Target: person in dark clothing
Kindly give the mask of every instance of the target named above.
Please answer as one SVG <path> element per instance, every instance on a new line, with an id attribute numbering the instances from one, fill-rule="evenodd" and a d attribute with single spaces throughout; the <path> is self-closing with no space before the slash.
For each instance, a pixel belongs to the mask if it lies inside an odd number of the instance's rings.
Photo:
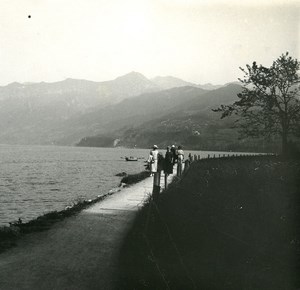
<path id="1" fill-rule="evenodd" d="M 157 171 L 163 171 L 165 167 L 165 160 L 162 153 L 160 151 L 158 154 L 158 162 Z"/>
<path id="2" fill-rule="evenodd" d="M 170 149 L 169 145 L 167 148 L 167 150 L 165 156 L 165 166 L 164 171 L 166 175 L 173 174 L 173 162 L 174 156 Z"/>
<path id="3" fill-rule="evenodd" d="M 154 172 L 153 195 L 153 199 L 155 200 L 157 199 L 160 192 L 160 188 L 161 188 L 160 184 L 161 178 L 161 171 L 163 171 L 164 170 L 165 162 L 163 155 L 160 151 L 157 155 L 157 169 L 155 173 Z"/>
<path id="4" fill-rule="evenodd" d="M 172 145 L 171 150 L 171 151 L 173 155 L 173 165 L 176 163 L 177 159 L 177 151 L 175 145 Z"/>

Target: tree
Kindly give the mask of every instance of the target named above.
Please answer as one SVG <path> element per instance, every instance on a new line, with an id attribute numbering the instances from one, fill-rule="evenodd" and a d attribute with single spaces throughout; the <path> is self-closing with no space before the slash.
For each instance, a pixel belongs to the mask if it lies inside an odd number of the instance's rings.
<path id="1" fill-rule="evenodd" d="M 288 52 L 283 54 L 268 68 L 253 62 L 252 66 L 246 64 L 246 69 L 240 68 L 244 74 L 244 78 L 239 80 L 242 84 L 243 88 L 242 92 L 238 94 L 238 100 L 231 105 L 222 105 L 213 111 L 222 112 L 221 118 L 229 116 L 233 114 L 240 116 L 237 122 L 240 132 L 244 135 L 252 137 L 279 135 L 281 138 L 282 154 L 286 154 L 288 150 L 288 138 L 292 135 L 299 135 L 300 111 L 300 102 L 299 97 L 300 85 L 300 78 L 298 74 L 300 67 L 300 63 L 297 59 L 293 59 Z"/>

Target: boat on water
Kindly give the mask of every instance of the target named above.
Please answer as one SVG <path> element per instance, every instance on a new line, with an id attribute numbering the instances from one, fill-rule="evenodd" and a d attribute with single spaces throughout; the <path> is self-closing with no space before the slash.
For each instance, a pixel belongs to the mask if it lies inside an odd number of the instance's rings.
<path id="1" fill-rule="evenodd" d="M 136 157 L 131 156 L 129 157 L 125 157 L 125 160 L 128 161 L 138 161 L 138 158 Z"/>

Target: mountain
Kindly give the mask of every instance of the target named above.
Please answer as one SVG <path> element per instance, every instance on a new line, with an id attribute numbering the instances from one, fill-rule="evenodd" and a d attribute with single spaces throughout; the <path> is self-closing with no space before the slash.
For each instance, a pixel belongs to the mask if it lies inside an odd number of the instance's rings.
<path id="1" fill-rule="evenodd" d="M 241 92 L 242 91 L 242 87 L 240 85 L 236 84 L 229 84 L 224 87 L 219 88 L 211 91 L 206 92 L 201 98 L 202 99 L 194 99 L 191 103 L 187 104 L 189 110 L 193 110 L 197 112 L 202 110 L 202 111 L 220 106 L 220 104 L 224 104 L 225 105 L 230 104 L 237 100 L 237 94 Z"/>
<path id="2" fill-rule="evenodd" d="M 70 132 L 63 132 L 61 128 L 64 122 L 76 116 L 85 114 L 122 101 L 127 98 L 133 97 L 143 93 L 157 91 L 161 90 L 158 86 L 154 84 L 140 73 L 132 72 L 114 80 L 102 82 L 96 82 L 84 80 L 68 79 L 59 82 L 49 83 L 44 82 L 38 83 L 29 83 L 23 84 L 15 82 L 8 85 L 0 87 L 0 143 L 17 144 L 46 144 L 54 142 L 60 136 Z"/>
<path id="3" fill-rule="evenodd" d="M 221 120 L 219 114 L 212 112 L 212 108 L 216 108 L 221 104 L 228 104 L 234 102 L 237 98 L 237 94 L 243 89 L 238 85 L 231 84 L 227 86 L 213 91 L 206 91 L 202 90 L 202 93 L 188 99 L 182 103 L 174 104 L 171 110 L 167 110 L 162 114 L 149 120 L 145 120 L 137 125 L 128 128 L 124 127 L 110 135 L 112 141 L 114 138 L 119 140 L 119 145 L 126 146 L 148 147 L 152 144 L 158 144 L 161 148 L 171 144 L 180 144 L 190 148 L 199 149 L 226 149 L 234 148 L 235 142 L 239 147 L 241 144 L 237 142 L 238 136 L 237 131 L 230 128 L 234 121 L 229 119 Z M 83 139 L 78 145 L 100 144 L 105 134 L 100 135 Z M 199 89 L 192 86 L 193 89 Z"/>
<path id="4" fill-rule="evenodd" d="M 229 84 L 229 83 L 225 85 L 215 85 L 210 83 L 202 84 L 197 84 L 189 82 L 187 82 L 178 78 L 170 76 L 163 77 L 159 76 L 158 76 L 150 80 L 162 89 L 167 89 L 175 87 L 190 86 L 197 87 L 206 90 L 214 90 L 225 86 Z"/>
<path id="5" fill-rule="evenodd" d="M 85 146 L 111 146 L 117 138 L 120 145 L 129 146 L 137 144 L 141 146 L 147 146 L 155 140 L 164 143 L 178 140 L 183 144 L 191 134 L 202 134 L 204 130 L 203 124 L 212 124 L 213 117 L 210 108 L 234 100 L 239 86 L 231 85 L 215 90 L 207 91 L 195 85 L 173 77 L 157 77 L 151 80 L 135 71 L 110 81 L 98 82 L 72 79 L 51 83 L 14 83 L 0 87 L 0 143 L 13 144 L 49 144 L 70 145 L 78 143 Z"/>
<path id="6" fill-rule="evenodd" d="M 153 144 L 158 144 L 160 148 L 164 148 L 168 145 L 176 144 L 182 145 L 186 148 L 198 150 L 235 151 L 235 150 L 256 151 L 267 150 L 269 145 L 264 143 L 263 140 L 244 139 L 240 140 L 238 131 L 233 126 L 236 119 L 234 116 L 230 118 L 220 119 L 220 114 L 213 112 L 212 109 L 220 106 L 220 104 L 230 104 L 237 100 L 237 94 L 242 91 L 242 86 L 231 83 L 224 87 L 211 91 L 202 91 L 202 93 L 188 99 L 183 103 L 173 104 L 172 110 L 166 110 L 161 112 L 160 116 L 152 116 L 152 119 L 147 120 L 146 117 L 143 121 L 133 125 L 125 126 L 108 134 L 104 133 L 94 136 L 84 138 L 79 142 L 78 146 L 113 146 L 115 140 L 119 146 L 148 148 Z"/>
<path id="7" fill-rule="evenodd" d="M 139 95 L 143 93 L 158 91 L 162 89 L 154 83 L 149 80 L 144 76 L 140 73 L 136 72 L 132 72 L 117 78 L 111 81 L 101 82 L 98 87 L 98 92 L 101 96 L 110 101 L 110 103 L 116 103 L 124 99 Z"/>
<path id="8" fill-rule="evenodd" d="M 124 99 L 147 92 L 157 91 L 161 89 L 154 84 L 140 73 L 132 72 L 110 81 L 98 82 L 89 81 L 85 80 L 69 79 L 62 81 L 51 83 L 43 82 L 39 83 L 21 84 L 16 82 L 0 88 L 0 100 L 4 101 L 5 100 L 10 99 L 11 101 L 15 100 L 25 99 L 29 101 L 38 102 L 40 106 L 46 105 L 58 101 L 65 102 L 68 107 L 76 107 L 80 109 L 85 109 L 91 107 L 116 103 Z M 13 103 L 9 105 L 13 107 Z"/>
<path id="9" fill-rule="evenodd" d="M 163 76 L 158 76 L 156 77 L 151 79 L 152 82 L 162 89 L 168 89 L 176 87 L 192 86 L 197 87 L 197 85 L 189 82 L 187 82 L 178 78 L 170 76 L 162 77 Z"/>
<path id="10" fill-rule="evenodd" d="M 203 89 L 208 90 L 214 90 L 225 86 L 227 85 L 214 85 L 210 83 L 207 83 L 202 85 L 200 84 L 197 85 L 197 86 Z"/>
<path id="11" fill-rule="evenodd" d="M 66 127 L 61 131 L 68 132 L 76 132 L 76 134 L 65 134 L 63 138 L 57 139 L 57 143 L 62 144 L 74 143 L 82 138 L 82 136 L 89 136 L 102 134 L 111 135 L 119 134 L 129 128 L 133 128 L 143 123 L 170 113 L 194 99 L 207 92 L 199 88 L 193 87 L 179 87 L 157 92 L 144 94 L 124 100 L 120 103 L 103 108 L 90 113 L 74 117 L 63 124 Z"/>

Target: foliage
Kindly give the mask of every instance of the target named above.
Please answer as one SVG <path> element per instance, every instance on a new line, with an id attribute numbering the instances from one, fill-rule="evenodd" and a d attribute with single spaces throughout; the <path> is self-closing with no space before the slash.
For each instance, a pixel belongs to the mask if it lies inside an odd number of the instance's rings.
<path id="1" fill-rule="evenodd" d="M 299 121 L 300 123 L 300 102 L 299 97 L 300 85 L 299 87 L 300 78 L 298 74 L 300 67 L 300 63 L 297 59 L 293 59 L 288 53 L 283 54 L 268 68 L 262 65 L 258 66 L 255 61 L 251 66 L 247 64 L 246 69 L 240 68 L 245 75 L 243 79 L 239 79 L 243 86 L 243 91 L 237 95 L 239 100 L 230 105 L 223 105 L 214 111 L 222 112 L 222 118 L 235 114 L 241 117 L 237 121 L 242 135 L 252 137 L 281 135 L 283 154 L 287 149 L 289 136 L 300 136 Z"/>
<path id="2" fill-rule="evenodd" d="M 276 157 L 264 156 L 250 157 L 217 158 L 193 162 L 183 178 L 170 185 L 168 189 L 161 193 L 157 201 L 147 203 L 139 213 L 120 250 L 119 289 L 299 289 L 300 281 L 298 273 L 300 259 L 299 222 L 299 184 L 300 162 L 295 160 L 287 161 Z"/>

